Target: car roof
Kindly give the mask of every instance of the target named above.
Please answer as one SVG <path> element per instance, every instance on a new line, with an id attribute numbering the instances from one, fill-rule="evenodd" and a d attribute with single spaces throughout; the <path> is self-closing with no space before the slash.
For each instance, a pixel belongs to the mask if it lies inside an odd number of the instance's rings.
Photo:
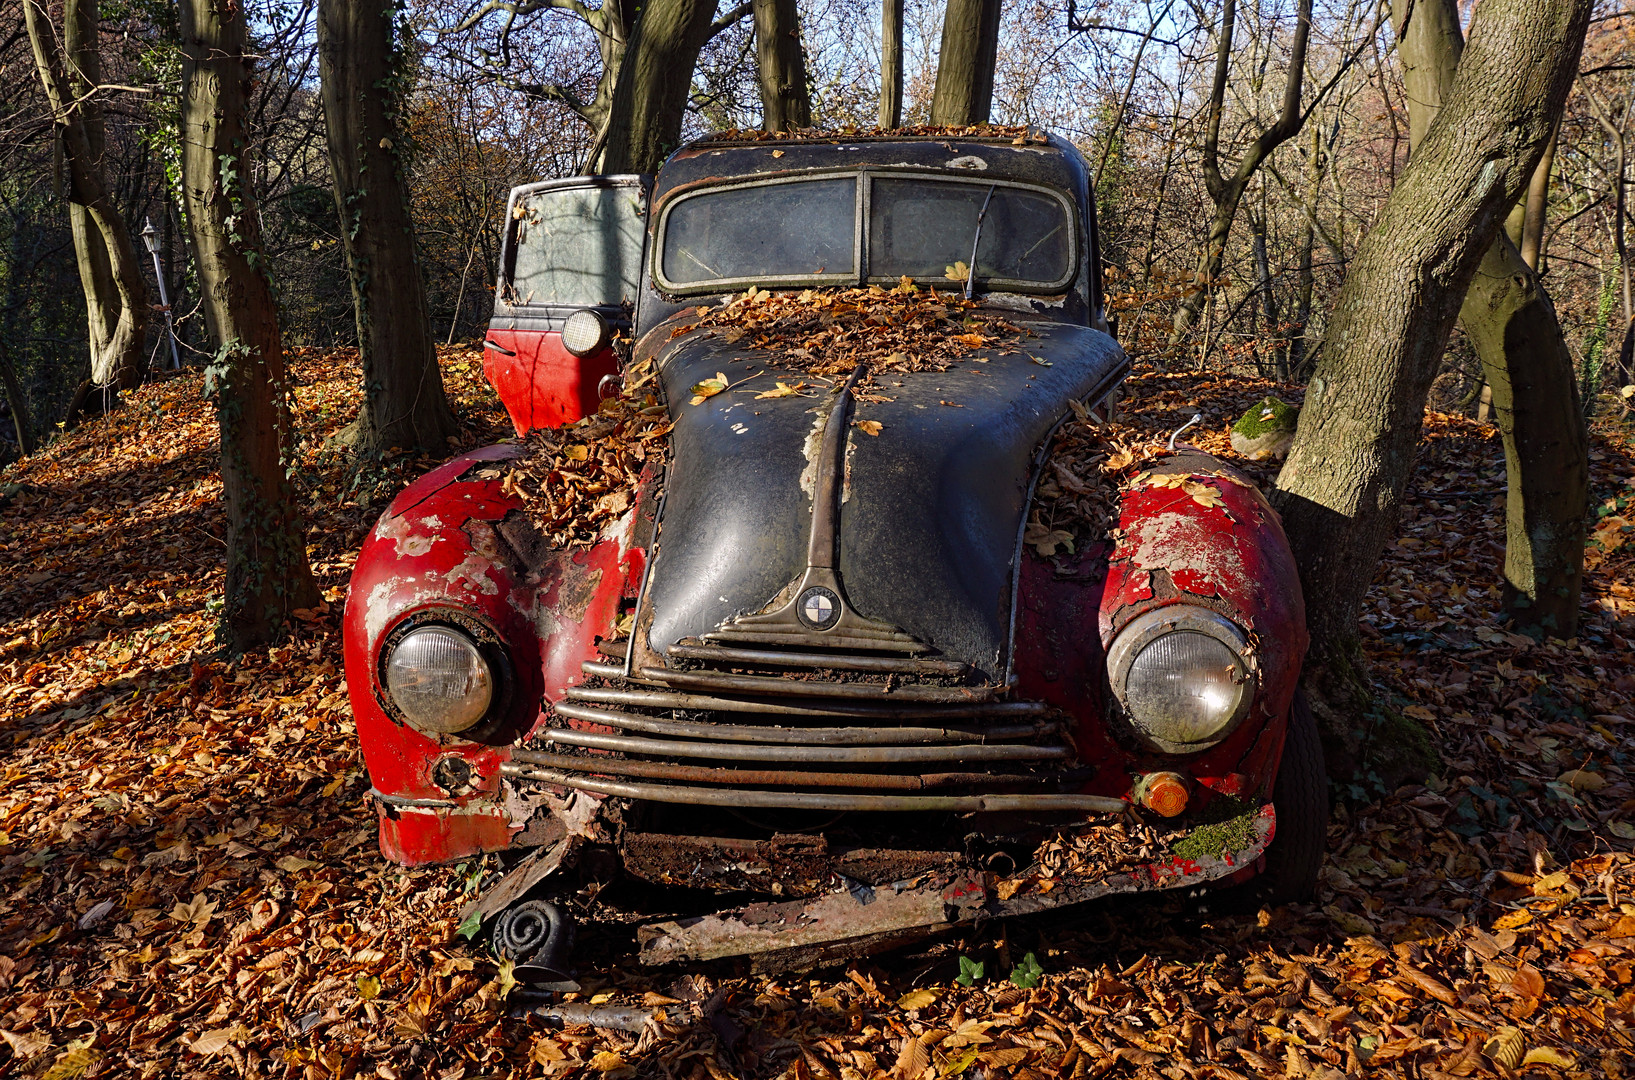
<path id="1" fill-rule="evenodd" d="M 1078 150 L 1060 137 L 1037 128 L 982 126 L 976 127 L 784 132 L 777 133 L 737 130 L 714 133 L 677 149 L 658 171 L 653 192 L 653 207 L 656 212 L 674 193 L 716 183 L 794 175 L 814 171 L 871 168 L 897 168 L 969 174 L 974 179 L 991 178 L 1044 185 L 1067 192 L 1083 207 L 1088 197 L 1088 171 Z"/>

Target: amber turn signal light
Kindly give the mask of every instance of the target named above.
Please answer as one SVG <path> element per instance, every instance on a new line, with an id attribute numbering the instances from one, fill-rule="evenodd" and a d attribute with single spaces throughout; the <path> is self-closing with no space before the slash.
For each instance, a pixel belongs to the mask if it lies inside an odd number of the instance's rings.
<path id="1" fill-rule="evenodd" d="M 1179 774 L 1172 772 L 1161 772 L 1144 775 L 1136 785 L 1137 800 L 1145 808 L 1165 817 L 1174 817 L 1182 813 L 1186 808 L 1189 796 L 1185 781 Z"/>

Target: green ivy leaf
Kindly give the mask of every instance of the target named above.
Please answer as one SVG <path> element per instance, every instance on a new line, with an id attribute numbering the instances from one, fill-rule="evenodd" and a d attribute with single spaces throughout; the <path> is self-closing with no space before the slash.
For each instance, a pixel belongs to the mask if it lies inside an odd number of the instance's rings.
<path id="1" fill-rule="evenodd" d="M 456 928 L 456 933 L 468 940 L 472 939 L 480 932 L 482 925 L 482 920 L 480 912 L 474 911 Z"/>
<path id="2" fill-rule="evenodd" d="M 1034 953 L 1030 952 L 1025 955 L 1020 964 L 1016 965 L 1010 974 L 1009 979 L 1012 984 L 1022 989 L 1031 989 L 1036 988 L 1043 973 L 1043 969 L 1039 964 Z"/>
<path id="3" fill-rule="evenodd" d="M 964 955 L 959 958 L 960 973 L 955 980 L 958 984 L 968 987 L 973 986 L 975 982 L 985 977 L 985 963 L 974 961 Z"/>

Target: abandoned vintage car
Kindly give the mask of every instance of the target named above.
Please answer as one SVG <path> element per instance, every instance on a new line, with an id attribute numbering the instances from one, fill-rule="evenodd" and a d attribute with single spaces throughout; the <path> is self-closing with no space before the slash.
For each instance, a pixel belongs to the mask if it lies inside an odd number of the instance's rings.
<path id="1" fill-rule="evenodd" d="M 1068 142 L 1033 129 L 780 136 L 730 132 L 684 146 L 653 177 L 609 176 L 543 182 L 513 191 L 484 369 L 523 438 L 453 459 L 406 488 L 381 518 L 358 557 L 345 612 L 346 675 L 386 857 L 412 866 L 505 851 L 508 870 L 472 908 L 525 980 L 559 980 L 574 913 L 639 893 L 651 918 L 637 932 L 648 963 L 744 956 L 765 969 L 878 950 L 967 921 L 1044 910 L 1118 892 L 1234 886 L 1261 902 L 1309 893 L 1321 858 L 1327 795 L 1315 730 L 1295 688 L 1306 644 L 1300 585 L 1276 512 L 1241 474 L 1172 437 L 1150 453 L 1111 452 L 1093 476 L 1059 456 L 1095 440 L 1129 364 L 1104 315 L 1094 207 L 1082 158 Z M 1100 499 L 1107 520 L 1063 528 L 1044 502 Z"/>

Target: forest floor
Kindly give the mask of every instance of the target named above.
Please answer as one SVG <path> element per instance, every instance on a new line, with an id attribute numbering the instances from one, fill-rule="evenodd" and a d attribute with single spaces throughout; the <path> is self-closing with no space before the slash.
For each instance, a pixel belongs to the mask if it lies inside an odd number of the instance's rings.
<path id="1" fill-rule="evenodd" d="M 983 929 L 917 952 L 796 977 L 733 978 L 716 971 L 652 973 L 621 963 L 581 973 L 583 1002 L 660 1007 L 640 1035 L 509 1016 L 516 998 L 493 961 L 455 935 L 457 913 L 483 864 L 407 871 L 382 861 L 342 682 L 338 613 L 358 543 L 395 490 L 434 462 L 404 455 L 363 467 L 323 445 L 354 413 L 359 378 L 354 355 L 299 351 L 292 359 L 302 437 L 296 464 L 324 606 L 303 613 L 286 643 L 226 662 L 212 643 L 224 548 L 213 412 L 192 373 L 141 390 L 122 408 L 0 476 L 0 1076 L 511 1077 L 846 1080 L 1260 1076 L 1627 1076 L 1635 1071 L 1635 549 L 1623 507 L 1635 499 L 1635 445 L 1612 430 L 1593 437 L 1593 503 L 1600 518 L 1579 638 L 1539 644 L 1497 626 L 1505 469 L 1495 430 L 1458 417 L 1430 413 L 1410 506 L 1369 600 L 1366 631 L 1373 672 L 1394 704 L 1430 728 L 1446 767 L 1425 785 L 1386 792 L 1367 782 L 1339 791 L 1318 901 L 1239 918 L 1207 917 L 1177 898 L 1111 903 Z M 1235 377 L 1141 372 L 1129 382 L 1128 418 L 1162 431 L 1203 409 L 1200 445 L 1230 457 L 1226 425 L 1273 386 Z M 468 429 L 460 449 L 494 441 L 508 430 L 471 347 L 444 351 L 444 372 Z M 1035 989 L 1006 978 L 1026 950 L 1044 970 Z M 983 961 L 987 978 L 956 985 L 960 956 Z"/>

